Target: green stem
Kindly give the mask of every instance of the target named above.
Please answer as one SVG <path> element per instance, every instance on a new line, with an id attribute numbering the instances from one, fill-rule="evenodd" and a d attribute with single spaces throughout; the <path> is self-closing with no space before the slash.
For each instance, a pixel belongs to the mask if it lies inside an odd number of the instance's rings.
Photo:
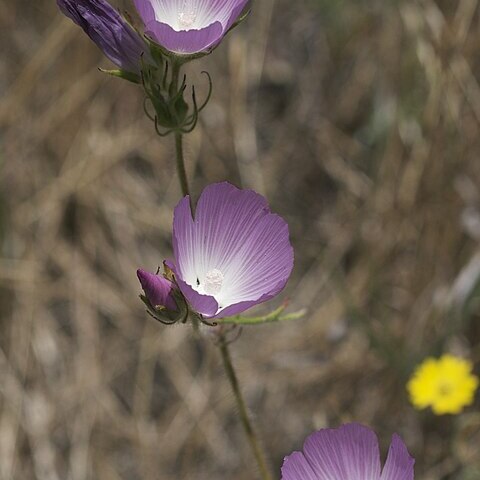
<path id="1" fill-rule="evenodd" d="M 178 131 L 174 133 L 175 140 L 176 162 L 177 171 L 183 195 L 184 196 L 189 195 L 191 198 L 185 165 L 183 146 L 183 135 Z M 170 90 L 170 95 L 175 95 L 178 89 L 179 78 L 181 66 L 180 62 L 173 62 L 172 67 L 172 80 Z"/>
<path id="2" fill-rule="evenodd" d="M 172 72 L 172 79 L 170 87 L 170 95 L 173 96 L 177 93 L 179 84 L 180 72 L 182 64 L 178 61 L 174 60 L 173 59 L 171 64 Z"/>
<path id="3" fill-rule="evenodd" d="M 189 195 L 191 199 L 185 164 L 183 149 L 183 135 L 176 131 L 174 135 L 175 139 L 176 163 L 177 171 L 183 195 L 184 196 Z"/>
<path id="4" fill-rule="evenodd" d="M 227 342 L 224 335 L 222 333 L 220 336 L 219 346 L 225 370 L 229 381 L 237 404 L 239 416 L 252 451 L 258 465 L 262 480 L 274 480 L 268 468 L 266 458 L 248 415 L 247 407 L 241 391 L 237 376 L 235 371 L 233 365 Z"/>

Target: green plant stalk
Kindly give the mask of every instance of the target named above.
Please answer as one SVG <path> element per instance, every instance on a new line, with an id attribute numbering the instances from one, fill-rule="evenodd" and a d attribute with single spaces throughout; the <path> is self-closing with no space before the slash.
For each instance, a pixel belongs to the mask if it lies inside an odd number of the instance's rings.
<path id="1" fill-rule="evenodd" d="M 259 468 L 262 480 L 274 480 L 267 465 L 266 458 L 249 417 L 248 412 L 232 362 L 227 341 L 222 333 L 219 338 L 219 347 L 221 354 L 224 367 L 234 395 L 240 418 L 242 424 L 253 453 Z M 190 206 L 193 204 L 190 192 L 185 165 L 183 146 L 183 135 L 179 132 L 175 132 L 176 165 L 183 196 L 189 195 L 190 199 Z M 180 62 L 172 64 L 172 82 L 173 88 L 170 92 L 173 96 L 178 88 L 178 83 L 181 66 Z"/>
<path id="2" fill-rule="evenodd" d="M 183 136 L 181 132 L 176 131 L 174 134 L 175 140 L 176 162 L 176 166 L 183 196 L 189 195 L 191 198 L 187 175 L 185 165 L 183 145 Z M 177 93 L 181 66 L 180 63 L 174 61 L 172 65 L 172 78 L 170 90 L 170 95 L 173 96 Z"/>
<path id="3" fill-rule="evenodd" d="M 176 162 L 177 171 L 183 195 L 184 196 L 189 195 L 191 204 L 192 203 L 191 198 L 187 175 L 185 165 L 183 149 L 183 137 L 182 133 L 176 132 L 174 134 L 175 140 Z"/>
<path id="4" fill-rule="evenodd" d="M 227 341 L 224 334 L 220 334 L 219 342 L 219 346 L 225 371 L 231 386 L 236 402 L 240 419 L 252 451 L 258 465 L 260 474 L 263 480 L 274 480 L 267 464 L 266 458 L 249 417 L 247 407 L 241 391 L 237 375 L 234 369 Z"/>

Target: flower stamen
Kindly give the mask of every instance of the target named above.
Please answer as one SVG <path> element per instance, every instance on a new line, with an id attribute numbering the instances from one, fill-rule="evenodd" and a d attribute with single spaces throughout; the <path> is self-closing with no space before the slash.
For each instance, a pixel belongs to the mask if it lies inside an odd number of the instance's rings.
<path id="1" fill-rule="evenodd" d="M 208 271 L 205 277 L 204 290 L 206 294 L 213 295 L 219 294 L 221 290 L 223 285 L 224 277 L 223 273 L 217 269 L 213 269 Z"/>
<path id="2" fill-rule="evenodd" d="M 178 22 L 181 29 L 186 31 L 190 30 L 195 22 L 197 16 L 195 11 L 191 7 L 189 8 L 187 7 L 187 3 L 185 0 L 181 10 L 178 14 Z"/>
<path id="3" fill-rule="evenodd" d="M 442 396 L 447 397 L 447 396 L 452 394 L 453 390 L 454 390 L 451 385 L 444 384 L 440 384 L 438 388 L 438 392 L 439 396 Z"/>

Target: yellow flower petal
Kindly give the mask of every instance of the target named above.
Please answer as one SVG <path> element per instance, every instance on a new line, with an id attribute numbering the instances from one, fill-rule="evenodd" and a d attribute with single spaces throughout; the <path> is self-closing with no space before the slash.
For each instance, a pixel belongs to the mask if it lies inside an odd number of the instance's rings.
<path id="1" fill-rule="evenodd" d="M 479 384 L 479 379 L 471 373 L 474 366 L 469 361 L 446 353 L 440 359 L 428 358 L 418 366 L 407 384 L 407 388 L 412 404 L 418 409 L 431 407 L 433 412 L 438 415 L 460 413 L 464 407 L 473 403 L 475 393 Z"/>

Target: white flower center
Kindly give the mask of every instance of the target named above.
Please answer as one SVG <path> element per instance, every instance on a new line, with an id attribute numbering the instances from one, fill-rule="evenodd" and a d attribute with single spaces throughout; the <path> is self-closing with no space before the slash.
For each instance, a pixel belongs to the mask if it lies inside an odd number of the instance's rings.
<path id="1" fill-rule="evenodd" d="M 224 279 L 224 275 L 220 270 L 216 269 L 211 269 L 213 270 L 208 271 L 205 277 L 205 281 L 203 287 L 206 294 L 211 295 L 216 295 L 221 291 Z"/>
<path id="2" fill-rule="evenodd" d="M 181 12 L 178 13 L 178 21 L 179 25 L 182 29 L 187 30 L 191 29 L 191 28 L 195 22 L 196 18 L 196 13 L 191 9 L 187 9 L 187 7 L 184 2 L 184 4 Z"/>

